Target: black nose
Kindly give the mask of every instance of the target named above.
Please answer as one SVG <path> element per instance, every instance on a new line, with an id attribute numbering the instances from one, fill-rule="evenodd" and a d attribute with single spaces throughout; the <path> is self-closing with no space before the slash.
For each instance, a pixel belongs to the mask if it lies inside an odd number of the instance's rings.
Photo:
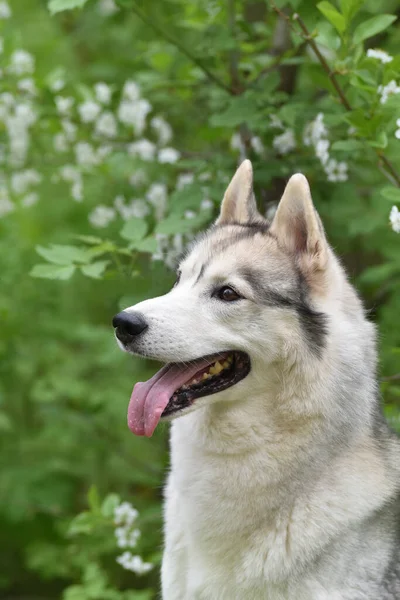
<path id="1" fill-rule="evenodd" d="M 128 343 L 132 341 L 134 337 L 142 333 L 148 326 L 143 316 L 139 313 L 134 312 L 130 313 L 126 311 L 123 311 L 114 316 L 112 323 L 116 331 L 117 337 L 124 343 Z"/>

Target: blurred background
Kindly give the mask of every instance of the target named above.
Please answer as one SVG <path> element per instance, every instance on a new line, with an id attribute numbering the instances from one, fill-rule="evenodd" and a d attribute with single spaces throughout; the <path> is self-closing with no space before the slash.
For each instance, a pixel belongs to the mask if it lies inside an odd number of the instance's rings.
<path id="1" fill-rule="evenodd" d="M 186 242 L 215 218 L 223 192 L 238 163 L 247 157 L 253 161 L 259 209 L 272 218 L 286 180 L 295 171 L 306 173 L 331 243 L 347 268 L 379 330 L 381 391 L 390 425 L 400 430 L 400 190 L 400 51 L 399 4 L 396 0 L 347 0 L 313 3 L 303 0 L 146 0 L 0 0 L 0 598 L 27 600 L 61 599 L 68 600 L 148 600 L 158 597 L 162 532 L 161 495 L 167 464 L 167 426 L 160 426 L 151 441 L 133 437 L 126 425 L 127 404 L 134 382 L 150 377 L 158 365 L 122 354 L 114 341 L 110 320 L 117 311 L 142 299 L 164 293 L 174 281 L 174 265 Z"/>

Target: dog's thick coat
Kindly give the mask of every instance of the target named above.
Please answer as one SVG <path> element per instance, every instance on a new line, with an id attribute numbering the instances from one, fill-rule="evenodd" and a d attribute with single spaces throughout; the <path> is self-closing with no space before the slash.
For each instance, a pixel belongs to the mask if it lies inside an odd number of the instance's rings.
<path id="1" fill-rule="evenodd" d="M 312 202 L 307 180 L 299 173 L 290 179 L 271 225 L 257 211 L 252 188 L 252 164 L 243 162 L 226 191 L 217 223 L 195 242 L 180 265 L 180 282 L 165 296 L 146 301 L 126 310 L 140 312 L 149 326 L 127 350 L 164 361 L 187 361 L 219 351 L 242 350 L 251 358 L 251 374 L 229 389 L 197 400 L 171 425 L 171 468 L 165 492 L 165 551 L 162 568 L 162 600 L 394 600 L 400 598 L 400 521 L 398 497 L 400 486 L 400 446 L 397 437 L 390 432 L 381 414 L 376 379 L 376 347 L 374 326 L 367 321 L 360 301 L 328 243 Z M 216 284 L 234 285 L 244 299 L 224 304 L 210 293 Z"/>

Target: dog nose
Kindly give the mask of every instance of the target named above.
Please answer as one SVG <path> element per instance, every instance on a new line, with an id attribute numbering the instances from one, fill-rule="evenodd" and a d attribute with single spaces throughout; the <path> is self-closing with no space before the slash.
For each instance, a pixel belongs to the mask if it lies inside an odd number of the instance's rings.
<path id="1" fill-rule="evenodd" d="M 143 316 L 139 313 L 134 312 L 130 313 L 126 311 L 123 311 L 114 316 L 112 323 L 116 331 L 117 336 L 122 342 L 127 343 L 133 340 L 134 337 L 142 333 L 148 326 Z"/>

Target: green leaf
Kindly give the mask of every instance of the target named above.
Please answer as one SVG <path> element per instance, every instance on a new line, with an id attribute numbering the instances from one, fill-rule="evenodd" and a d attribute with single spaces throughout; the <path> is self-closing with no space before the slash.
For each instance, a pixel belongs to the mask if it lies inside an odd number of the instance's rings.
<path id="1" fill-rule="evenodd" d="M 72 536 L 83 533 L 86 534 L 90 533 L 93 529 L 95 524 L 95 519 L 91 513 L 88 512 L 84 512 L 77 515 L 71 522 L 68 529 L 68 535 Z"/>
<path id="2" fill-rule="evenodd" d="M 352 151 L 357 150 L 364 148 L 364 143 L 359 140 L 351 139 L 350 140 L 336 141 L 332 146 L 332 150 L 348 151 Z"/>
<path id="3" fill-rule="evenodd" d="M 387 147 L 388 141 L 388 140 L 387 136 L 385 132 L 380 132 L 376 140 L 374 140 L 368 141 L 368 145 L 372 147 L 377 148 L 383 149 Z"/>
<path id="4" fill-rule="evenodd" d="M 120 503 L 120 497 L 116 494 L 112 494 L 107 495 L 103 502 L 101 506 L 101 511 L 102 515 L 106 518 L 110 518 L 113 517 L 115 509 Z"/>
<path id="5" fill-rule="evenodd" d="M 365 0 L 340 0 L 340 4 L 341 10 L 345 18 L 347 26 L 351 20 L 359 10 L 363 4 L 364 4 Z"/>
<path id="6" fill-rule="evenodd" d="M 357 26 L 354 32 L 353 39 L 354 46 L 369 38 L 383 31 L 391 25 L 397 18 L 395 15 L 383 14 L 371 18 Z"/>
<path id="7" fill-rule="evenodd" d="M 84 6 L 88 0 L 49 0 L 48 4 L 48 8 L 51 14 L 55 14 L 62 11 L 76 8 L 80 8 Z"/>
<path id="8" fill-rule="evenodd" d="M 317 4 L 317 8 L 336 29 L 339 33 L 343 33 L 346 28 L 346 22 L 342 14 L 328 1 L 325 0 Z"/>
<path id="9" fill-rule="evenodd" d="M 38 245 L 36 248 L 37 253 L 51 263 L 62 265 L 69 265 L 72 263 L 87 263 L 90 257 L 87 250 L 78 247 L 65 245 L 52 245 L 47 248 Z"/>
<path id="10" fill-rule="evenodd" d="M 90 507 L 93 512 L 99 512 L 100 510 L 100 499 L 98 491 L 95 485 L 92 485 L 89 490 L 87 496 L 88 503 Z"/>
<path id="11" fill-rule="evenodd" d="M 382 196 L 395 203 L 400 202 L 400 189 L 392 186 L 386 186 L 380 192 Z"/>
<path id="12" fill-rule="evenodd" d="M 81 269 L 82 273 L 87 276 L 96 279 L 101 279 L 101 276 L 104 272 L 107 266 L 111 262 L 108 260 L 104 261 L 97 261 L 87 265 L 82 266 Z"/>
<path id="13" fill-rule="evenodd" d="M 157 239 L 153 236 L 149 236 L 137 242 L 133 242 L 130 246 L 131 249 L 141 252 L 149 253 L 153 254 L 157 250 L 158 246 Z"/>
<path id="14" fill-rule="evenodd" d="M 30 272 L 31 277 L 51 279 L 66 280 L 70 278 L 73 274 L 75 270 L 75 265 L 66 265 L 62 266 L 58 265 L 42 264 L 36 264 Z"/>
<path id="15" fill-rule="evenodd" d="M 131 218 L 126 222 L 120 232 L 121 237 L 129 241 L 137 241 L 142 239 L 146 234 L 148 228 L 147 223 L 143 219 L 135 218 Z"/>
<path id="16" fill-rule="evenodd" d="M 366 269 L 363 272 L 359 277 L 359 282 L 366 284 L 374 284 L 376 285 L 384 283 L 388 278 L 400 272 L 400 266 L 398 262 L 389 263 L 391 262 L 380 265 L 373 266 Z"/>

